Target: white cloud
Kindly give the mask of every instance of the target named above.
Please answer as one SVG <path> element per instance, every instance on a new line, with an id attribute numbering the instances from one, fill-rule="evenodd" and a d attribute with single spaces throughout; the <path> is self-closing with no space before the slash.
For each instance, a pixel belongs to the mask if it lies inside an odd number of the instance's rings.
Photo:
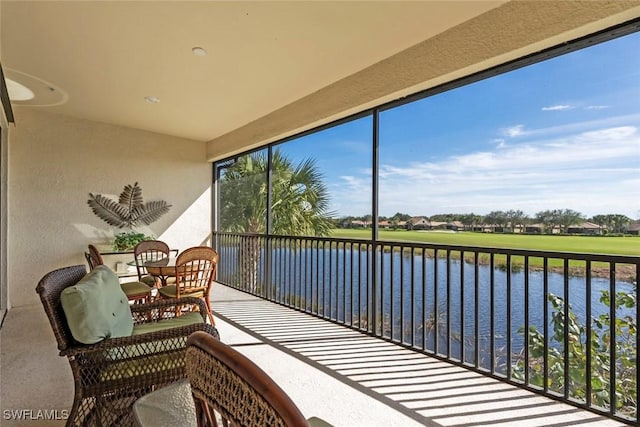
<path id="1" fill-rule="evenodd" d="M 473 152 L 462 155 L 451 156 L 440 162 L 414 162 L 406 164 L 387 164 L 382 158 L 379 177 L 380 193 L 380 214 L 389 216 L 398 211 L 416 215 L 428 215 L 445 212 L 473 212 L 481 214 L 498 209 L 521 209 L 531 215 L 543 209 L 570 208 L 589 216 L 601 213 L 622 213 L 634 218 L 640 209 L 640 135 L 636 126 L 616 126 L 523 142 L 514 146 L 495 146 L 490 150 Z M 343 177 L 343 185 L 336 189 L 335 198 L 345 204 L 336 210 L 341 214 L 363 214 L 370 211 L 370 172 L 361 176 Z M 530 135 L 549 133 L 549 129 L 533 130 Z"/>
<path id="2" fill-rule="evenodd" d="M 586 106 L 585 109 L 590 110 L 598 110 L 610 108 L 609 106 L 605 105 L 589 105 L 591 106 Z"/>
<path id="3" fill-rule="evenodd" d="M 328 186 L 328 189 L 331 196 L 329 203 L 329 210 L 336 212 L 338 216 L 351 215 L 364 215 L 371 211 L 371 170 L 362 170 L 358 176 L 350 175 L 346 175 L 340 176 L 338 181 Z"/>
<path id="4" fill-rule="evenodd" d="M 496 138 L 490 142 L 496 146 L 496 148 L 505 148 L 507 145 L 505 139 L 501 138 Z"/>
<path id="5" fill-rule="evenodd" d="M 552 105 L 554 106 L 550 106 L 542 107 L 541 110 L 544 111 L 556 111 L 573 109 L 575 107 L 568 105 Z"/>
<path id="6" fill-rule="evenodd" d="M 601 119 L 587 121 L 567 123 L 562 125 L 545 127 L 533 129 L 524 129 L 524 125 L 519 125 L 512 128 L 505 128 L 499 129 L 500 134 L 505 135 L 505 129 L 520 128 L 515 130 L 516 133 L 519 132 L 517 136 L 532 138 L 557 137 L 564 135 L 568 137 L 585 132 L 594 130 L 628 126 L 632 124 L 640 122 L 640 114 L 629 114 L 631 115 L 614 116 Z"/>
<path id="7" fill-rule="evenodd" d="M 517 125 L 501 129 L 501 133 L 506 136 L 511 137 L 516 137 L 521 136 L 525 134 L 524 127 L 524 125 L 520 124 Z"/>

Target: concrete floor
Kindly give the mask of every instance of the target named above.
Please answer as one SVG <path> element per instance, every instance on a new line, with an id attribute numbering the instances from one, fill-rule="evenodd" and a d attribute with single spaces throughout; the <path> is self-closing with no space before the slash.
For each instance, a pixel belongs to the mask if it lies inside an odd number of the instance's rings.
<path id="1" fill-rule="evenodd" d="M 412 351 L 247 295 L 216 283 L 213 293 L 213 307 L 222 340 L 255 361 L 291 396 L 306 417 L 317 416 L 336 426 L 478 426 L 482 425 L 553 426 L 612 426 L 621 424 L 580 409 L 554 401 Z M 70 408 L 73 388 L 72 376 L 66 359 L 58 356 L 54 337 L 41 305 L 17 307 L 9 312 L 0 333 L 0 426 L 63 426 L 64 420 L 11 421 L 11 411 L 28 410 L 31 418 L 37 418 L 38 410 L 62 410 Z"/>

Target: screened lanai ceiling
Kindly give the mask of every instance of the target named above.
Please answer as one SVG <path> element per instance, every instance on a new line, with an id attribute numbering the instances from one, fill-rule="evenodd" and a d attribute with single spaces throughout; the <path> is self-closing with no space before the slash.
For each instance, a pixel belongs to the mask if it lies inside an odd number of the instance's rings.
<path id="1" fill-rule="evenodd" d="M 20 110 L 18 106 L 207 142 L 210 161 L 333 120 L 378 104 L 496 65 L 640 16 L 640 2 L 619 0 L 593 1 L 363 1 L 179 1 L 4 1 L 0 2 L 1 34 L 0 59 L 14 96 L 16 125 L 20 127 Z M 17 97 L 18 83 L 29 89 Z"/>

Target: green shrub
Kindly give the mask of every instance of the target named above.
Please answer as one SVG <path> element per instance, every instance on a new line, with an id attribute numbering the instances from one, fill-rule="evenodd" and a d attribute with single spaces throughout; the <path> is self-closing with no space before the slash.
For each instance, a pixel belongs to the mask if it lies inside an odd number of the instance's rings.
<path id="1" fill-rule="evenodd" d="M 585 325 L 580 323 L 569 305 L 568 310 L 568 348 L 564 349 L 565 313 L 565 301 L 561 297 L 551 294 L 548 299 L 552 306 L 552 317 L 551 321 L 553 333 L 549 340 L 547 350 L 547 387 L 552 391 L 563 393 L 565 386 L 569 392 L 569 397 L 587 401 L 587 381 L 591 386 L 591 394 L 590 398 L 594 405 L 604 408 L 610 408 L 612 400 L 609 391 L 611 356 L 611 337 L 613 332 L 615 339 L 615 411 L 630 417 L 637 417 L 636 374 L 636 318 L 631 316 L 617 316 L 613 326 L 608 312 L 591 319 L 592 325 L 589 338 Z M 529 361 L 525 360 L 522 353 L 513 367 L 513 378 L 524 382 L 525 369 L 529 369 L 529 384 L 544 387 L 544 353 L 545 336 L 536 326 L 531 326 L 526 337 L 529 347 Z M 636 293 L 619 292 L 615 294 L 615 301 L 611 301 L 610 293 L 603 290 L 599 300 L 609 308 L 613 302 L 615 311 L 622 308 L 633 309 L 636 305 Z M 591 343 L 591 372 L 587 379 L 587 350 L 586 339 Z M 564 365 L 565 351 L 568 353 L 569 366 Z M 568 369 L 568 384 L 564 384 L 565 369 Z M 520 328 L 519 333 L 524 335 L 524 328 Z"/>
<path id="2" fill-rule="evenodd" d="M 116 234 L 113 248 L 117 251 L 123 251 L 132 249 L 140 242 L 146 240 L 153 240 L 156 238 L 153 236 L 146 236 L 142 233 L 134 232 L 125 232 L 125 233 Z"/>

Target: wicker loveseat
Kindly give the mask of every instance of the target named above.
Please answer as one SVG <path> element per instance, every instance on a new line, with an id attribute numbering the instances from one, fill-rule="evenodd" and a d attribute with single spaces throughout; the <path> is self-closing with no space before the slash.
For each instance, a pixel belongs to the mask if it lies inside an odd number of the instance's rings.
<path id="1" fill-rule="evenodd" d="M 216 338 L 220 337 L 215 327 L 206 323 L 207 309 L 202 300 L 196 298 L 168 299 L 148 304 L 130 305 L 134 331 L 132 335 L 115 338 L 107 337 L 93 344 L 82 344 L 74 339 L 61 303 L 61 295 L 65 289 L 76 285 L 87 273 L 84 266 L 78 265 L 55 270 L 43 276 L 36 288 L 56 338 L 60 355 L 68 358 L 74 378 L 75 388 L 74 402 L 66 426 L 125 426 L 134 425 L 132 406 L 137 398 L 155 389 L 185 378 L 185 352 L 187 336 L 196 331 L 204 331 Z M 198 313 L 175 317 L 176 313 L 182 313 L 187 306 Z M 178 304 L 183 309 L 177 310 Z"/>

